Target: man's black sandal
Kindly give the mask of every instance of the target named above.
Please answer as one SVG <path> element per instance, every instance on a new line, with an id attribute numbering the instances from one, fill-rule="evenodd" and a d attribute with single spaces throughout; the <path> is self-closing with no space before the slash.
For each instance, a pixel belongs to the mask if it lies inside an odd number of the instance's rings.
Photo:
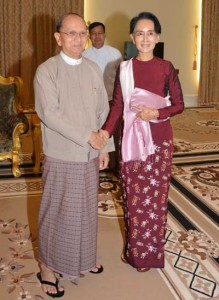
<path id="1" fill-rule="evenodd" d="M 95 274 L 99 274 L 103 272 L 103 270 L 104 270 L 102 265 L 99 266 L 101 267 L 96 267 L 97 271 L 92 271 L 91 269 L 90 273 Z"/>
<path id="2" fill-rule="evenodd" d="M 46 292 L 47 295 L 54 298 L 58 298 L 63 296 L 64 294 L 64 289 L 63 291 L 59 291 L 58 287 L 59 281 L 56 277 L 56 281 L 55 283 L 48 281 L 46 281 L 42 280 L 41 273 L 39 273 L 41 272 L 37 273 L 37 277 L 41 284 L 41 285 L 43 284 L 53 286 L 56 288 L 57 293 L 52 293 Z"/>

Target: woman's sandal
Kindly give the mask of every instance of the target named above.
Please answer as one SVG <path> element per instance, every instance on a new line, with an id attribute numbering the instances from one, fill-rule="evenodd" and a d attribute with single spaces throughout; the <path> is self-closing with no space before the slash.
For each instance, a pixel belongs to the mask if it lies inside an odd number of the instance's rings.
<path id="1" fill-rule="evenodd" d="M 93 274 L 99 274 L 103 272 L 103 270 L 104 270 L 102 265 L 98 266 L 100 267 L 94 267 L 98 270 L 96 271 L 91 271 L 93 270 L 89 271 L 89 272 Z"/>
<path id="2" fill-rule="evenodd" d="M 52 293 L 46 292 L 47 295 L 54 298 L 58 298 L 63 296 L 64 294 L 64 290 L 60 291 L 59 288 L 58 283 L 59 285 L 59 281 L 56 277 L 56 281 L 55 283 L 48 281 L 42 280 L 41 273 L 39 273 L 41 272 L 37 273 L 37 277 L 41 284 L 42 286 L 42 284 L 49 285 L 55 287 L 57 292 L 56 293 Z"/>
<path id="3" fill-rule="evenodd" d="M 137 268 L 137 271 L 140 272 L 146 272 L 150 270 L 150 267 L 146 267 L 144 268 Z"/>

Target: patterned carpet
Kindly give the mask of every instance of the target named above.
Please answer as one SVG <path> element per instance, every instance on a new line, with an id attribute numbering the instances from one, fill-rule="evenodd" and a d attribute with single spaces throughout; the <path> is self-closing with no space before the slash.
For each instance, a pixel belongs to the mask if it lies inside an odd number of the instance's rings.
<path id="1" fill-rule="evenodd" d="M 198 180 L 198 175 L 193 175 L 182 183 L 184 190 L 172 180 L 169 196 L 169 209 L 168 226 L 171 230 L 170 235 L 170 244 L 168 236 L 166 247 L 166 259 L 172 261 L 171 267 L 173 272 L 168 271 L 168 267 L 164 269 L 172 279 L 179 290 L 183 295 L 185 299 L 186 292 L 190 293 L 188 299 L 204 299 L 212 297 L 216 299 L 219 297 L 218 274 L 219 253 L 218 226 L 218 216 L 214 209 L 217 205 L 207 206 L 206 203 L 205 194 L 196 193 L 196 185 L 192 185 L 194 181 Z M 202 190 L 207 190 L 213 186 L 207 182 L 202 184 Z M 213 187 L 218 189 L 218 183 L 215 182 Z M 205 170 L 203 167 L 202 171 L 210 169 L 208 164 Z M 185 187 L 189 187 L 189 193 L 187 193 Z M 219 200 L 218 196 L 215 200 Z M 171 237 L 173 235 L 173 241 Z M 185 286 L 188 290 L 186 291 Z"/>
<path id="2" fill-rule="evenodd" d="M 218 174 L 219 162 L 212 164 L 181 166 L 174 166 L 169 197 L 169 209 L 165 251 L 165 268 L 158 271 L 168 283 L 177 295 L 174 299 L 190 300 L 195 299 L 219 299 L 218 265 L 219 261 L 218 228 L 218 204 L 219 200 L 218 187 Z M 27 297 L 41 291 L 32 267 L 31 273 L 31 264 L 36 264 L 31 245 L 35 243 L 36 233 L 29 232 L 28 223 L 18 223 L 13 212 L 9 218 L 5 219 L 0 217 L 0 240 L 2 245 L 0 253 L 0 280 L 9 294 L 15 295 L 15 291 L 21 290 L 20 297 L 14 299 L 32 299 Z M 110 172 L 101 172 L 100 177 L 98 211 L 100 218 L 113 220 L 123 216 L 122 207 L 121 189 L 119 180 Z M 9 179 L 1 180 L 0 188 L 1 199 L 16 199 L 18 194 L 29 197 L 40 197 L 41 191 L 41 177 L 35 178 L 22 178 L 13 180 Z M 35 294 L 35 300 L 44 299 L 42 294 Z M 26 298 L 22 291 L 26 293 Z M 7 255 L 3 255 L 6 251 Z"/>
<path id="3" fill-rule="evenodd" d="M 172 118 L 171 119 L 171 123 L 173 128 L 174 140 L 174 162 L 176 163 L 217 160 L 219 159 L 219 110 L 215 108 L 193 108 L 185 109 L 183 113 Z"/>
<path id="4" fill-rule="evenodd" d="M 98 215 L 102 217 L 108 217 L 110 218 L 115 217 L 115 218 L 119 217 L 123 217 L 122 200 L 123 202 L 122 195 L 122 190 L 121 185 L 119 179 L 115 176 L 114 176 L 112 172 L 100 172 L 99 194 L 98 199 Z"/>
<path id="5" fill-rule="evenodd" d="M 173 166 L 172 180 L 171 184 L 169 200 L 169 210 L 165 252 L 165 267 L 162 271 L 170 283 L 176 290 L 181 299 L 209 299 L 207 298 L 219 299 L 218 272 L 219 254 L 218 233 L 217 229 L 219 218 L 218 210 L 219 198 L 219 161 L 218 163 L 187 166 Z M 101 176 L 101 186 L 106 187 L 107 192 L 103 195 L 112 194 L 104 201 L 99 201 L 99 215 L 108 217 L 113 216 L 122 216 L 120 196 L 120 188 L 115 186 L 120 183 L 114 179 L 112 175 L 106 173 L 105 176 Z M 205 226 L 203 227 L 204 220 L 205 218 Z M 183 206 L 179 203 L 183 202 Z"/>
<path id="6" fill-rule="evenodd" d="M 188 300 L 219 299 L 219 267 L 219 241 L 218 237 L 219 205 L 219 145 L 218 141 L 219 131 L 219 111 L 212 109 L 191 109 L 185 111 L 181 116 L 173 118 L 175 152 L 169 196 L 169 209 L 165 251 L 165 268 L 152 273 L 159 282 L 160 287 L 165 283 L 165 293 L 161 296 L 150 297 L 150 299 L 161 300 Z M 28 299 L 41 300 L 45 298 L 40 289 L 35 274 L 37 267 L 35 257 L 37 229 L 32 224 L 35 217 L 31 217 L 38 209 L 42 187 L 41 176 L 33 175 L 30 153 L 23 151 L 22 156 L 23 161 L 22 170 L 23 176 L 19 178 L 13 178 L 10 171 L 10 164 L 0 164 L 0 294 L 5 295 L 4 300 L 19 299 Z M 118 178 L 111 172 L 100 172 L 99 196 L 98 201 L 98 213 L 102 230 L 102 240 L 112 230 L 111 226 L 118 220 L 121 232 L 123 232 L 122 217 L 123 217 L 121 184 Z M 110 255 L 114 248 L 117 238 L 115 232 L 111 240 L 102 242 L 102 247 L 109 241 L 110 249 L 104 250 L 104 256 Z M 19 222 L 19 210 L 27 215 L 28 221 Z M 134 299 L 128 291 L 125 299 L 143 300 L 147 298 L 136 296 Z M 31 209 L 20 202 L 19 197 L 27 198 L 27 203 L 31 203 Z M 119 263 L 113 267 L 114 276 L 118 275 L 120 271 Z M 97 296 L 88 298 L 92 300 L 107 299 L 114 299 L 110 297 L 106 297 Z M 130 274 L 127 269 L 121 275 L 126 280 Z M 122 243 L 114 256 L 119 257 L 118 251 L 121 251 Z M 147 282 L 153 279 L 152 275 L 147 275 Z M 115 300 L 123 299 L 122 296 L 114 296 Z M 133 291 L 137 288 L 130 283 Z M 38 201 L 33 208 L 34 199 Z M 134 283 L 136 275 L 131 279 Z M 18 203 L 17 209 L 14 201 Z"/>
<path id="7" fill-rule="evenodd" d="M 205 108 L 199 109 L 195 108 L 193 109 L 187 109 L 181 114 L 176 116 L 171 119 L 171 123 L 173 127 L 174 139 L 174 156 L 185 154 L 189 155 L 193 154 L 204 153 L 219 153 L 219 141 L 218 137 L 219 131 L 219 110 L 212 108 Z"/>
<path id="8" fill-rule="evenodd" d="M 190 201 L 206 214 L 210 218 L 215 222 L 218 222 L 219 208 L 219 163 L 202 163 L 200 164 L 185 165 L 177 166 L 173 166 L 172 177 L 172 185 L 177 188 L 180 192 L 186 196 L 187 201 Z"/>

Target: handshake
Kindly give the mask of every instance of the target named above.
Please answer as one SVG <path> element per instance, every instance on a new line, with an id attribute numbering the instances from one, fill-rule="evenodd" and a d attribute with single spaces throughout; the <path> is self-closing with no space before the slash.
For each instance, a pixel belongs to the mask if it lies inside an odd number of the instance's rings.
<path id="1" fill-rule="evenodd" d="M 99 150 L 100 150 L 104 148 L 109 138 L 109 134 L 108 131 L 100 129 L 98 132 L 92 132 L 90 138 L 88 142 L 94 149 Z"/>

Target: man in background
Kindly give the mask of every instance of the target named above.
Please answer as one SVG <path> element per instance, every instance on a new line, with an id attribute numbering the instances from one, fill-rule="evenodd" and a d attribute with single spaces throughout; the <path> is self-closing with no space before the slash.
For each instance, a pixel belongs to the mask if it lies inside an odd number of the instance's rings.
<path id="1" fill-rule="evenodd" d="M 92 45 L 83 52 L 83 56 L 95 62 L 100 68 L 103 74 L 104 82 L 106 90 L 108 95 L 109 104 L 111 107 L 112 103 L 113 93 L 116 71 L 119 65 L 123 59 L 121 54 L 119 50 L 111 46 L 105 44 L 106 33 L 104 24 L 100 22 L 94 22 L 89 25 L 89 32 L 90 38 Z M 114 136 L 116 152 L 110 152 L 110 163 L 109 167 L 115 171 L 115 173 L 118 173 L 119 165 L 118 167 L 119 161 L 118 147 L 119 139 L 119 127 Z"/>

